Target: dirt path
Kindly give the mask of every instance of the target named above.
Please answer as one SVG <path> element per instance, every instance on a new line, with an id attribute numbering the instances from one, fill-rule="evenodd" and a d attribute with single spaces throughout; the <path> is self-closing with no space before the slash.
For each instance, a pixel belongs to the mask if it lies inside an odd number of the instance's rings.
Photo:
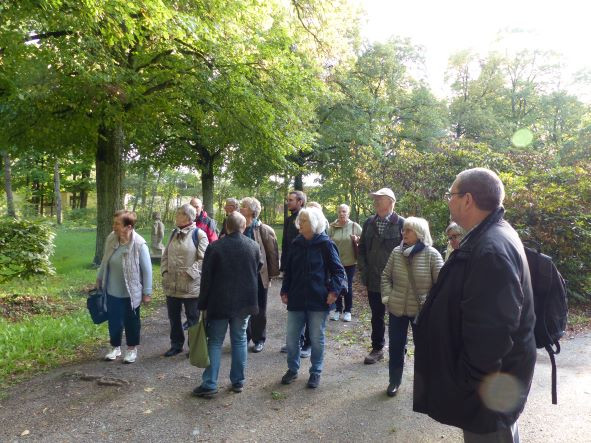
<path id="1" fill-rule="evenodd" d="M 305 387 L 309 362 L 304 360 L 300 378 L 290 386 L 282 386 L 279 381 L 286 368 L 285 355 L 277 352 L 284 340 L 285 311 L 279 300 L 276 283 L 269 295 L 269 331 L 266 348 L 261 354 L 249 354 L 246 385 L 243 394 L 229 392 L 229 345 L 226 339 L 220 377 L 220 393 L 212 400 L 196 399 L 189 394 L 200 382 L 201 370 L 191 367 L 183 354 L 169 359 L 160 356 L 168 347 L 168 324 L 165 307 L 161 307 L 143 326 L 143 342 L 137 363 L 132 365 L 99 361 L 105 350 L 97 353 L 97 360 L 58 369 L 11 388 L 0 404 L 0 442 L 23 441 L 75 442 L 120 441 L 135 442 L 190 441 L 374 441 L 425 442 L 462 440 L 460 431 L 437 423 L 425 416 L 412 412 L 412 359 L 408 359 L 401 392 L 392 400 L 384 394 L 388 378 L 387 362 L 366 366 L 362 364 L 367 340 L 360 344 L 350 338 L 363 334 L 363 323 L 354 316 L 353 323 L 329 322 L 325 366 L 320 388 L 313 391 Z M 546 354 L 539 351 L 534 382 L 526 409 L 519 422 L 522 442 L 591 442 L 591 333 L 563 342 L 563 352 L 559 356 L 559 406 L 550 404 L 550 366 Z M 106 377 L 100 381 L 122 385 L 103 385 L 91 376 Z"/>

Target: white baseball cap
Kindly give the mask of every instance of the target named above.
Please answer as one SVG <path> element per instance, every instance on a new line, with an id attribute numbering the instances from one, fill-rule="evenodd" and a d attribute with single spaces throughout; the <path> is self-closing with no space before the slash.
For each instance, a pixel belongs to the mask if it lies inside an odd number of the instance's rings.
<path id="1" fill-rule="evenodd" d="M 394 195 L 393 191 L 389 188 L 382 188 L 377 191 L 369 194 L 372 197 L 382 196 L 386 196 L 390 198 L 394 201 L 396 201 L 395 195 Z"/>

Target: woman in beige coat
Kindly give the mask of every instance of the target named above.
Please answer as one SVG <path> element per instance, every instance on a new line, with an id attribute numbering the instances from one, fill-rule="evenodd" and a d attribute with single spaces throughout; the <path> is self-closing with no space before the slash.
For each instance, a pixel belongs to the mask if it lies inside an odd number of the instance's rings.
<path id="1" fill-rule="evenodd" d="M 171 327 L 170 338 L 172 347 L 163 355 L 170 357 L 182 352 L 185 339 L 181 318 L 181 310 L 184 305 L 188 326 L 197 323 L 199 314 L 197 306 L 200 284 L 200 266 L 208 243 L 207 234 L 202 230 L 195 227 L 196 210 L 190 205 L 186 204 L 178 208 L 176 214 L 176 227 L 163 253 L 161 261 L 161 268 L 163 292 L 166 296 L 168 315 Z"/>
<path id="2" fill-rule="evenodd" d="M 443 265 L 443 260 L 439 252 L 433 248 L 428 223 L 425 219 L 414 217 L 408 217 L 405 221 L 403 227 L 403 242 L 393 250 L 383 271 L 381 279 L 381 288 L 382 300 L 389 312 L 389 383 L 386 394 L 391 397 L 395 396 L 401 383 L 409 322 L 414 332 L 414 321 L 431 287 L 435 284 L 440 270 Z"/>

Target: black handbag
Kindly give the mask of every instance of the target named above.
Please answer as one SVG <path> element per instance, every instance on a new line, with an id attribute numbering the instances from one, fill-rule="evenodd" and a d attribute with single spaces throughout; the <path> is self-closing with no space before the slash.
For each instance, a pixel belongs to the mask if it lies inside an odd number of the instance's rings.
<path id="1" fill-rule="evenodd" d="M 87 308 L 94 324 L 100 324 L 108 320 L 107 305 L 107 297 L 106 293 L 98 289 L 93 289 L 88 293 L 87 304 Z"/>

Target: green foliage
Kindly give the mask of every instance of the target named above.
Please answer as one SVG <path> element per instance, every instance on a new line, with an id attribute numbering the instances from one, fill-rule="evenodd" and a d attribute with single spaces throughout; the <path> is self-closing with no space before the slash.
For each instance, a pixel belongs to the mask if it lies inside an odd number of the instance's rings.
<path id="1" fill-rule="evenodd" d="M 98 326 L 93 324 L 85 310 L 62 316 L 50 316 L 44 315 L 32 317 L 26 321 L 14 323 L 7 321 L 0 317 L 0 353 L 3 363 L 0 367 L 0 387 L 21 375 L 35 371 L 44 370 L 61 363 L 74 360 L 84 355 L 83 347 L 94 344 L 107 337 L 106 324 Z"/>
<path id="2" fill-rule="evenodd" d="M 34 276 L 42 276 L 53 275 L 55 271 L 49 259 L 54 249 L 53 239 L 55 235 L 49 226 L 45 224 L 26 221 L 19 221 L 11 219 L 1 219 L 0 224 L 0 282 L 5 282 L 14 279 L 29 279 Z"/>

